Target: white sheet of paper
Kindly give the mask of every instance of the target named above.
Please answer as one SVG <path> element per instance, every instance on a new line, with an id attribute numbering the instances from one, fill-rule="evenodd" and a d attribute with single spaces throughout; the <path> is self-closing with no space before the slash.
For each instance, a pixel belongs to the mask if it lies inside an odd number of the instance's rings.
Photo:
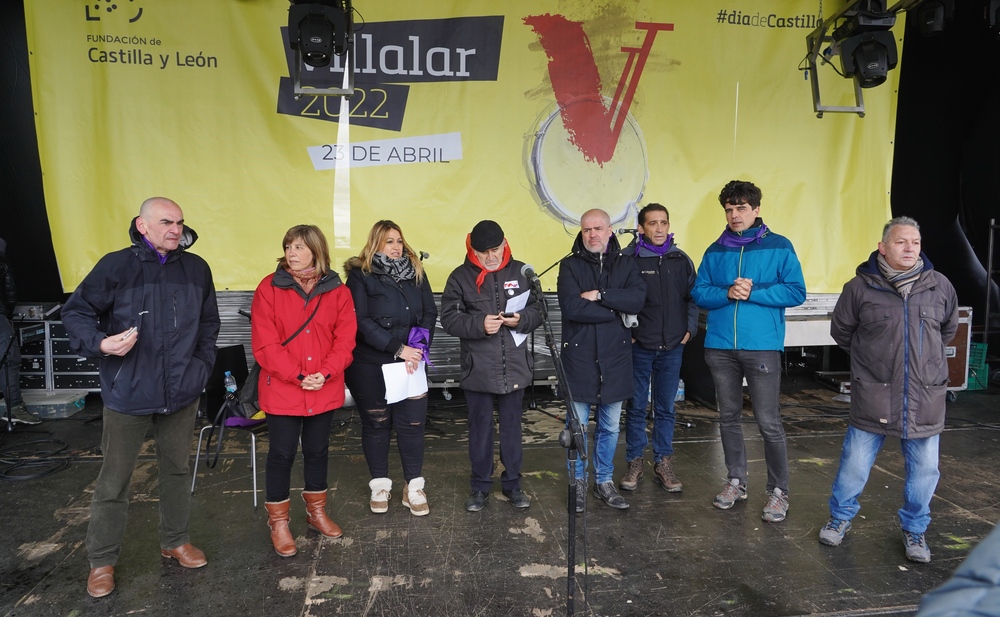
<path id="1" fill-rule="evenodd" d="M 392 404 L 407 398 L 422 394 L 428 391 L 425 362 L 421 361 L 412 375 L 407 372 L 405 362 L 395 362 L 382 365 L 382 369 L 386 390 L 386 398 L 387 404 Z"/>
<path id="2" fill-rule="evenodd" d="M 504 313 L 514 313 L 522 311 L 526 305 L 530 291 L 528 291 L 508 299 Z M 511 330 L 511 334 L 516 346 L 520 346 L 526 339 L 528 335 Z"/>

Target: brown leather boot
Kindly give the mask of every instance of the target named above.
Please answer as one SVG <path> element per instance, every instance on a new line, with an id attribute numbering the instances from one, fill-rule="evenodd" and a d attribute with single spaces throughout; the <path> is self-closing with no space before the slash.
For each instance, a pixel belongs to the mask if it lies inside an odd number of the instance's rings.
<path id="1" fill-rule="evenodd" d="M 271 539 L 276 552 L 279 556 L 286 557 L 294 556 L 297 552 L 295 541 L 289 530 L 289 511 L 290 503 L 289 499 L 279 502 L 265 502 L 265 507 L 268 514 L 268 526 L 271 532 Z"/>
<path id="2" fill-rule="evenodd" d="M 669 492 L 682 492 L 683 486 L 676 476 L 672 468 L 673 456 L 669 456 L 661 458 L 661 461 L 654 466 L 654 476 L 657 483 L 665 490 Z"/>
<path id="3" fill-rule="evenodd" d="M 620 480 L 619 486 L 622 490 L 635 491 L 638 484 L 643 478 L 644 470 L 644 462 L 642 457 L 628 461 L 627 471 Z"/>
<path id="4" fill-rule="evenodd" d="M 319 532 L 325 537 L 336 538 L 342 536 L 343 531 L 336 523 L 329 519 L 325 511 L 327 491 L 303 491 L 302 497 L 305 502 L 307 510 L 306 518 L 308 526 Z"/>

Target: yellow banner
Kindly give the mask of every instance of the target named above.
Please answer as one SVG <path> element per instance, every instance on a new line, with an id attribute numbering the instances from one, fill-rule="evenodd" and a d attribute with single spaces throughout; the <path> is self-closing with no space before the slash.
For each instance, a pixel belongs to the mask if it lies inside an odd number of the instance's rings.
<path id="1" fill-rule="evenodd" d="M 816 3 L 803 0 L 727 0 L 714 4 L 676 0 L 505 0 L 418 0 L 402 3 L 356 1 L 354 19 L 355 94 L 351 99 L 293 94 L 294 60 L 287 40 L 288 0 L 150 0 L 85 4 L 75 0 L 27 0 L 25 4 L 37 130 L 49 219 L 64 289 L 71 292 L 104 253 L 127 245 L 127 227 L 143 199 L 159 194 L 176 200 L 200 238 L 193 250 L 211 263 L 218 289 L 251 290 L 274 266 L 286 228 L 312 222 L 326 231 L 336 265 L 359 252 L 374 221 L 387 218 L 399 223 L 413 248 L 430 253 L 424 264 L 435 291 L 465 256 L 465 236 L 476 222 L 489 217 L 503 226 L 515 256 L 542 271 L 569 251 L 581 212 L 596 206 L 610 211 L 616 228 L 634 227 L 636 209 L 653 200 L 669 207 L 675 241 L 697 262 L 726 224 L 716 195 L 729 179 L 750 179 L 764 191 L 761 215 L 771 228 L 791 239 L 800 255 L 810 292 L 837 292 L 874 246 L 889 212 L 889 195 L 898 67 L 883 86 L 865 90 L 866 114 L 813 114 L 809 78 L 802 68 L 807 34 L 817 26 Z M 852 82 L 821 66 L 824 104 L 853 104 Z M 340 87 L 347 58 L 337 56 L 329 68 L 298 71 L 304 85 Z M 554 288 L 555 270 L 541 278 L 546 288 Z"/>

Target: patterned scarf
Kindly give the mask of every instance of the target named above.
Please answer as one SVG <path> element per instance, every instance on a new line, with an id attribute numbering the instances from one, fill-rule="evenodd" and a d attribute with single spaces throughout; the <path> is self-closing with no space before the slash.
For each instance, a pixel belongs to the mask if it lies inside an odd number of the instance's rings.
<path id="1" fill-rule="evenodd" d="M 308 297 L 315 287 L 320 277 L 318 270 L 314 267 L 295 272 L 286 267 L 286 270 Z"/>
<path id="2" fill-rule="evenodd" d="M 373 269 L 382 274 L 390 275 L 397 282 L 404 280 L 414 280 L 416 276 L 416 270 L 408 254 L 404 250 L 404 254 L 399 258 L 393 259 L 382 253 L 377 252 L 373 255 L 372 262 Z"/>
<path id="3" fill-rule="evenodd" d="M 484 266 L 480 262 L 471 245 L 471 233 L 467 235 L 466 245 L 467 249 L 467 257 L 472 264 L 480 269 L 476 282 L 477 286 L 477 292 L 481 291 L 481 286 L 488 272 Z M 500 264 L 495 271 L 503 269 L 509 262 L 511 258 L 511 250 L 510 250 L 509 242 L 505 244 L 502 259 Z"/>
<path id="4" fill-rule="evenodd" d="M 907 270 L 894 270 L 886 261 L 884 256 L 880 252 L 877 256 L 877 262 L 878 268 L 883 277 L 894 286 L 898 293 L 905 299 L 909 294 L 914 284 L 922 272 L 924 267 L 924 261 L 920 256 L 914 266 Z"/>

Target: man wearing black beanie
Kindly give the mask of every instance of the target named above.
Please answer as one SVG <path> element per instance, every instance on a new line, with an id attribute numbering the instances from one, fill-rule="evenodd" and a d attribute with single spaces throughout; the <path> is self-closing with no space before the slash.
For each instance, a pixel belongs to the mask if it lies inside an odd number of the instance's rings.
<path id="1" fill-rule="evenodd" d="M 465 503 L 466 511 L 475 512 L 484 508 L 492 487 L 494 440 L 493 408 L 495 396 L 499 410 L 500 457 L 504 470 L 501 476 L 502 494 L 514 508 L 529 508 L 530 501 L 521 488 L 522 450 L 521 414 L 524 388 L 532 381 L 532 360 L 523 338 L 542 323 L 542 315 L 538 302 L 530 293 L 530 283 L 521 273 L 522 262 L 512 259 L 510 249 L 500 226 L 491 219 L 477 223 L 467 238 L 467 255 L 464 263 L 453 271 L 447 281 L 441 300 L 441 325 L 447 333 L 460 339 L 462 376 L 461 383 L 468 405 L 469 451 L 471 466 L 471 493 Z M 522 294 L 528 294 L 523 308 L 512 310 L 520 302 Z"/>

